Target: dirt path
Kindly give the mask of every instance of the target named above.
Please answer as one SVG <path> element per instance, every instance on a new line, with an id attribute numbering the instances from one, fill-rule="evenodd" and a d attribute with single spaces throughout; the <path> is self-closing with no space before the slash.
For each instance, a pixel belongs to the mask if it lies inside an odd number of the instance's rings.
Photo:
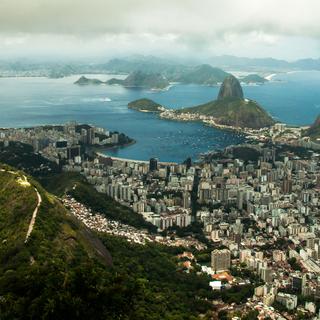
<path id="1" fill-rule="evenodd" d="M 36 219 L 37 214 L 42 201 L 42 200 L 41 196 L 36 188 L 34 188 L 35 191 L 37 195 L 38 200 L 37 205 L 33 212 L 32 217 L 30 222 L 25 240 L 25 243 L 27 243 L 28 239 L 30 236 L 32 232 Z M 13 171 L 2 169 L 0 169 L 0 172 L 6 172 L 15 175 L 19 177 L 17 181 L 21 186 L 26 187 L 30 187 L 31 185 L 28 180 L 26 176 L 24 174 L 21 178 L 18 173 Z"/>
<path id="2" fill-rule="evenodd" d="M 34 188 L 37 194 L 38 200 L 37 206 L 33 212 L 32 216 L 28 229 L 27 234 L 25 239 L 25 243 L 27 243 L 28 239 L 29 238 L 31 234 L 36 220 L 36 215 L 37 217 L 38 210 L 41 204 L 42 200 L 41 196 L 36 188 Z"/>

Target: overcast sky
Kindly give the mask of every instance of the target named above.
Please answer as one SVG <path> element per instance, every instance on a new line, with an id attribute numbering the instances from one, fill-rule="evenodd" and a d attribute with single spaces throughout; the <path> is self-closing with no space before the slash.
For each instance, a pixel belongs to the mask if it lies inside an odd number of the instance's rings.
<path id="1" fill-rule="evenodd" d="M 201 59 L 216 55 L 229 54 L 240 56 L 283 58 L 289 60 L 307 57 L 320 58 L 320 0 L 0 0 L 0 56 L 40 56 L 88 58 L 124 56 L 134 53 L 160 55 L 169 55 L 186 58 L 191 57 Z"/>

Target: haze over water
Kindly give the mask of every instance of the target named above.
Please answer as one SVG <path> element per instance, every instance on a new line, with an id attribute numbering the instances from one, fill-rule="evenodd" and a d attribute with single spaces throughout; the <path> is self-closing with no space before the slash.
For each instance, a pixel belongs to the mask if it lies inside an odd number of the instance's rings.
<path id="1" fill-rule="evenodd" d="M 189 156 L 195 159 L 200 153 L 215 149 L 219 149 L 243 141 L 240 137 L 232 133 L 206 127 L 199 123 L 190 123 L 170 121 L 158 119 L 156 115 L 148 113 L 141 113 L 127 108 L 127 103 L 135 99 L 146 97 L 169 107 L 176 108 L 195 105 L 215 99 L 218 93 L 219 87 L 210 87 L 194 85 L 178 85 L 171 87 L 169 91 L 155 92 L 144 90 L 126 89 L 119 86 L 86 86 L 80 87 L 72 84 L 79 76 L 74 76 L 61 79 L 31 78 L 0 78 L 0 127 L 24 127 L 36 125 L 64 123 L 71 120 L 103 127 L 112 131 L 120 131 L 135 139 L 137 143 L 128 147 L 117 149 L 109 150 L 108 154 L 119 157 L 145 160 L 151 157 L 157 157 L 163 161 L 172 161 L 181 162 Z M 278 120 L 289 124 L 304 125 L 312 123 L 320 111 L 320 72 L 301 72 L 282 74 L 275 77 L 273 81 L 261 86 L 243 86 L 245 96 L 257 101 Z M 89 76 L 104 80 L 112 76 L 97 76 Z"/>

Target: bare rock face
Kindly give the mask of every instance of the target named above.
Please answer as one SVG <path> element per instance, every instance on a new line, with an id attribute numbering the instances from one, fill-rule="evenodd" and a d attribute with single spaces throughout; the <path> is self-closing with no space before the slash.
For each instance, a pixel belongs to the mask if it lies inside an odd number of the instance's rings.
<path id="1" fill-rule="evenodd" d="M 243 92 L 240 83 L 237 78 L 231 75 L 226 78 L 225 79 L 220 88 L 220 90 L 218 96 L 218 100 L 231 99 L 229 98 L 239 99 L 243 99 Z"/>

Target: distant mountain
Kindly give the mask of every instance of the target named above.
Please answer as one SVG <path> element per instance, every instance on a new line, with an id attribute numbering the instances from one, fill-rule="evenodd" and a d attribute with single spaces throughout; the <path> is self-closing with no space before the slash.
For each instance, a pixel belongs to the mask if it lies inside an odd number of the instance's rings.
<path id="1" fill-rule="evenodd" d="M 81 85 L 100 85 L 104 83 L 104 82 L 98 79 L 91 79 L 84 76 L 81 76 L 78 80 L 74 82 L 74 84 Z"/>
<path id="2" fill-rule="evenodd" d="M 168 70 L 180 69 L 179 64 L 172 61 L 152 56 L 145 56 L 138 55 L 126 58 L 122 58 L 112 59 L 102 66 L 111 73 L 131 73 L 137 71 L 143 71 L 149 73 L 164 73 Z M 183 68 L 183 66 L 180 67 Z"/>
<path id="3" fill-rule="evenodd" d="M 214 85 L 222 82 L 229 74 L 222 70 L 223 69 L 215 68 L 207 64 L 203 64 L 189 69 L 183 72 L 181 72 L 181 74 L 177 76 L 172 78 L 172 80 L 177 81 L 183 83 L 191 83 L 205 85 Z"/>
<path id="4" fill-rule="evenodd" d="M 161 111 L 163 107 L 159 104 L 150 99 L 142 98 L 144 99 L 140 99 L 130 102 L 128 105 L 129 108 L 135 110 L 145 112 L 159 112 Z"/>
<path id="5" fill-rule="evenodd" d="M 303 59 L 291 62 L 279 59 L 269 58 L 255 58 L 239 57 L 228 55 L 223 55 L 210 58 L 210 64 L 223 68 L 231 69 L 230 68 L 241 70 L 264 70 L 268 71 L 275 70 L 281 70 L 285 71 L 292 70 L 320 70 L 320 59 Z"/>
<path id="6" fill-rule="evenodd" d="M 224 81 L 220 89 L 217 100 L 193 107 L 181 109 L 177 112 L 184 113 L 195 113 L 215 117 L 217 124 L 240 127 L 246 127 L 256 129 L 269 126 L 275 123 L 270 115 L 256 102 L 252 100 L 243 99 L 243 92 L 239 81 L 233 76 L 229 76 Z"/>
<path id="7" fill-rule="evenodd" d="M 143 57 L 139 56 L 132 59 L 114 59 L 109 61 L 105 66 L 110 72 L 117 73 L 131 73 L 140 71 L 146 73 L 159 73 L 171 82 L 191 83 L 205 85 L 214 85 L 223 81 L 228 74 L 219 68 L 215 68 L 207 64 L 200 65 L 196 66 L 184 65 L 171 61 L 154 57 Z"/>
<path id="8" fill-rule="evenodd" d="M 250 74 L 244 77 L 240 78 L 240 81 L 247 84 L 262 84 L 266 82 L 268 82 L 268 80 L 262 77 L 257 74 Z"/>
<path id="9" fill-rule="evenodd" d="M 162 75 L 158 73 L 149 73 L 141 71 L 133 71 L 126 79 L 122 80 L 113 78 L 107 81 L 106 83 L 111 85 L 116 84 L 118 84 L 127 87 L 136 87 L 154 89 L 163 89 L 169 86 L 169 81 Z"/>

